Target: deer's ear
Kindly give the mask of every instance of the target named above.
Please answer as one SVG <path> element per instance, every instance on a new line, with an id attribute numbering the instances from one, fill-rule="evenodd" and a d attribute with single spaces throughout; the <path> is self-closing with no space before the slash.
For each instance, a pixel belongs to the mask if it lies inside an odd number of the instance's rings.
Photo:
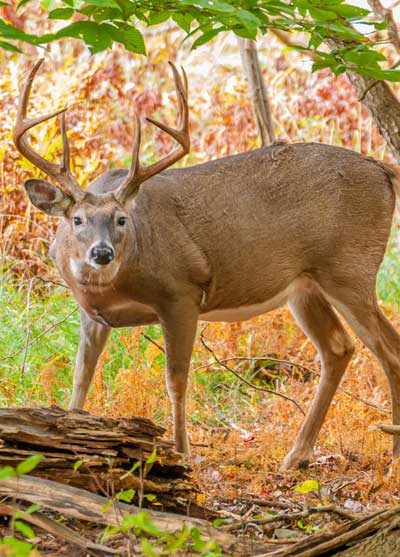
<path id="1" fill-rule="evenodd" d="M 72 197 L 63 192 L 62 190 L 50 183 L 43 180 L 32 179 L 25 182 L 24 186 L 32 204 L 37 208 L 45 213 L 54 216 L 66 216 L 73 204 L 75 203 Z"/>

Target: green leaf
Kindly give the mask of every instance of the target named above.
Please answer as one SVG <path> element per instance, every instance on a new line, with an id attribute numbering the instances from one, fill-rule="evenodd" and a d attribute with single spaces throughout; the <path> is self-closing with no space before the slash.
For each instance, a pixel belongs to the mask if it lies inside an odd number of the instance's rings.
<path id="1" fill-rule="evenodd" d="M 300 485 L 295 487 L 294 490 L 295 491 L 300 493 L 305 494 L 309 493 L 313 491 L 317 491 L 318 492 L 320 487 L 319 482 L 316 480 L 306 480 Z"/>
<path id="2" fill-rule="evenodd" d="M 236 8 L 231 5 L 224 2 L 220 2 L 215 0 L 181 0 L 180 4 L 184 5 L 197 6 L 204 8 L 208 11 L 212 12 L 223 13 L 235 13 Z"/>
<path id="3" fill-rule="evenodd" d="M 39 38 L 35 36 L 24 32 L 20 30 L 5 22 L 4 20 L 0 18 L 0 37 L 13 40 L 18 40 L 32 44 L 36 45 L 40 43 Z"/>
<path id="4" fill-rule="evenodd" d="M 86 0 L 87 4 L 102 8 L 111 7 L 115 8 L 119 8 L 119 7 L 118 3 L 114 0 Z"/>
<path id="5" fill-rule="evenodd" d="M 153 464 L 156 460 L 157 454 L 157 450 L 155 447 L 152 452 L 149 456 L 146 461 L 146 464 Z"/>
<path id="6" fill-rule="evenodd" d="M 134 465 L 132 466 L 130 470 L 125 473 L 121 476 L 120 475 L 120 480 L 126 479 L 129 475 L 133 474 L 137 469 L 141 467 L 142 463 L 141 461 L 136 461 Z"/>
<path id="7" fill-rule="evenodd" d="M 57 2 L 57 0 L 42 0 L 41 2 L 41 6 L 47 11 L 53 10 Z"/>
<path id="8" fill-rule="evenodd" d="M 23 511 L 18 511 L 14 514 L 14 518 L 23 518 L 25 514 L 26 515 L 31 515 L 42 507 L 42 504 L 40 503 L 37 503 L 30 505 L 28 508 Z"/>
<path id="9" fill-rule="evenodd" d="M 18 2 L 17 6 L 17 10 L 19 10 L 22 6 L 26 6 L 24 5 L 31 1 L 32 0 L 20 0 L 22 1 Z"/>
<path id="10" fill-rule="evenodd" d="M 213 521 L 213 527 L 216 528 L 220 527 L 220 526 L 225 524 L 229 522 L 228 521 L 229 519 L 222 518 L 218 518 Z"/>
<path id="11" fill-rule="evenodd" d="M 309 8 L 309 12 L 311 17 L 318 22 L 322 21 L 323 22 L 329 21 L 333 21 L 337 19 L 337 15 L 334 11 L 325 10 L 317 8 Z"/>
<path id="12" fill-rule="evenodd" d="M 6 50 L 17 53 L 23 53 L 23 51 L 14 45 L 10 43 L 5 42 L 0 40 L 0 48 L 2 48 L 5 50 Z"/>
<path id="13" fill-rule="evenodd" d="M 121 492 L 116 495 L 116 499 L 118 499 L 118 500 L 130 503 L 134 497 L 136 493 L 137 492 L 133 489 L 129 489 Z"/>
<path id="14" fill-rule="evenodd" d="M 143 497 L 150 502 L 152 502 L 156 501 L 157 497 L 156 495 L 152 494 L 144 494 Z"/>
<path id="15" fill-rule="evenodd" d="M 162 12 L 157 12 L 151 13 L 147 19 L 147 22 L 149 26 L 160 24 L 166 21 L 171 17 L 171 13 L 167 11 L 160 11 Z"/>
<path id="16" fill-rule="evenodd" d="M 150 542 L 146 538 L 142 538 L 141 541 L 141 549 L 143 553 L 143 555 L 145 555 L 149 557 L 159 557 L 159 553 L 154 550 L 153 547 Z"/>
<path id="17" fill-rule="evenodd" d="M 257 35 L 257 29 L 255 28 L 251 29 L 244 27 L 233 28 L 234 33 L 238 36 L 244 38 L 255 40 Z"/>
<path id="18" fill-rule="evenodd" d="M 238 20 L 239 20 L 241 24 L 248 29 L 252 30 L 256 29 L 260 26 L 261 22 L 256 16 L 249 11 L 247 10 L 242 9 L 238 9 L 236 12 L 236 16 Z"/>
<path id="19" fill-rule="evenodd" d="M 79 21 L 71 24 L 58 31 L 56 34 L 51 36 L 51 41 L 55 38 L 69 37 L 78 38 L 84 41 L 90 48 L 92 54 L 96 53 L 111 47 L 113 40 L 111 34 L 115 28 L 109 24 L 101 23 L 100 24 L 92 21 Z"/>
<path id="20" fill-rule="evenodd" d="M 73 469 L 74 472 L 78 471 L 78 470 L 84 462 L 81 460 L 76 460 L 78 461 L 74 462 Z"/>
<path id="21" fill-rule="evenodd" d="M 33 548 L 32 544 L 15 538 L 11 536 L 5 536 L 2 540 L 2 544 L 0 545 L 5 545 L 6 548 L 10 548 L 14 550 L 14 554 L 11 555 L 14 557 L 29 557 Z"/>
<path id="22" fill-rule="evenodd" d="M 349 19 L 357 19 L 365 17 L 371 13 L 368 9 L 361 8 L 357 6 L 345 4 L 337 4 L 339 5 L 330 6 L 331 10 L 336 12 L 339 15 Z"/>
<path id="23" fill-rule="evenodd" d="M 18 520 L 14 520 L 14 527 L 23 534 L 26 538 L 30 539 L 34 539 L 36 537 L 34 532 L 31 527 L 22 521 Z"/>
<path id="24" fill-rule="evenodd" d="M 378 69 L 374 70 L 367 68 L 358 67 L 357 72 L 361 74 L 378 80 L 394 82 L 400 82 L 400 70 L 382 70 Z"/>
<path id="25" fill-rule="evenodd" d="M 177 14 L 173 14 L 172 18 L 175 23 L 179 26 L 187 33 L 189 33 L 191 29 L 191 25 L 193 21 L 194 17 L 189 14 L 183 14 L 175 13 Z"/>
<path id="26" fill-rule="evenodd" d="M 111 499 L 101 508 L 101 512 L 105 513 L 113 504 L 114 503 L 113 499 Z"/>
<path id="27" fill-rule="evenodd" d="M 146 55 L 146 50 L 144 40 L 142 35 L 139 30 L 131 25 L 127 24 L 124 24 L 117 28 L 114 27 L 109 30 L 109 32 L 115 42 L 118 42 L 124 45 L 127 50 L 139 54 Z"/>
<path id="28" fill-rule="evenodd" d="M 16 474 L 14 468 L 13 468 L 10 466 L 5 466 L 0 469 L 0 480 L 6 479 L 6 478 L 10 477 L 14 477 Z"/>
<path id="29" fill-rule="evenodd" d="M 59 8 L 53 10 L 49 12 L 49 19 L 67 20 L 71 18 L 74 14 L 75 13 L 73 8 Z"/>
<path id="30" fill-rule="evenodd" d="M 36 468 L 38 464 L 42 461 L 43 457 L 43 455 L 39 454 L 34 454 L 26 459 L 22 462 L 18 464 L 16 468 L 16 472 L 18 476 L 21 476 L 25 474 L 28 474 Z"/>

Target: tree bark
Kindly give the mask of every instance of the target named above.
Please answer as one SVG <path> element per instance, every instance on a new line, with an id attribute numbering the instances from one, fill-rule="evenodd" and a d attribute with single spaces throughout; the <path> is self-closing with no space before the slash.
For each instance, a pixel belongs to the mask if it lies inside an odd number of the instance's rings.
<path id="1" fill-rule="evenodd" d="M 238 38 L 238 42 L 242 61 L 248 83 L 253 105 L 253 110 L 257 128 L 260 145 L 265 146 L 272 143 L 275 139 L 274 131 L 272 121 L 270 105 L 267 92 L 258 57 L 256 46 L 256 42 L 250 39 Z"/>
<path id="2" fill-rule="evenodd" d="M 398 163 L 400 163 L 400 103 L 387 83 L 383 81 L 377 81 L 371 78 L 349 71 L 347 74 L 358 95 L 360 101 L 362 101 L 374 119 L 381 133 L 391 150 Z M 329 39 L 328 43 L 331 49 L 338 49 L 343 48 L 347 45 L 342 41 L 334 39 Z"/>

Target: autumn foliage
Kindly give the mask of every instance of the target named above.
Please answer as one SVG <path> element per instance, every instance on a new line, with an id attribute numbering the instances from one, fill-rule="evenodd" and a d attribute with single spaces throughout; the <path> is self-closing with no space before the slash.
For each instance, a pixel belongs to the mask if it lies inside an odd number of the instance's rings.
<path id="1" fill-rule="evenodd" d="M 227 35 L 191 53 L 188 44 L 179 45 L 183 34 L 176 28 L 167 26 L 163 31 L 146 37 L 149 55 L 145 58 L 125 52 L 120 46 L 91 58 L 83 45 L 70 40 L 52 45 L 32 93 L 31 114 L 41 114 L 68 104 L 68 126 L 74 171 L 83 186 L 111 167 L 126 167 L 129 161 L 133 129 L 133 111 L 172 120 L 175 113 L 175 99 L 167 59 L 184 65 L 189 76 L 192 152 L 181 164 L 190 165 L 258 147 L 253 118 L 235 39 Z M 400 483 L 382 478 L 389 466 L 389 438 L 368 429 L 371 424 L 387 420 L 390 406 L 386 384 L 376 360 L 359 342 L 342 387 L 332 406 L 318 442 L 316 467 L 283 476 L 276 471 L 285 453 L 291 446 L 303 418 L 296 407 L 288 401 L 245 388 L 241 383 L 216 366 L 211 355 L 198 340 L 192 362 L 193 370 L 188 412 L 198 475 L 211 499 L 223 481 L 225 496 L 233 498 L 242 491 L 268 497 L 289 490 L 304 477 L 319 477 L 333 493 L 337 478 L 349 477 L 349 484 L 339 493 L 343 501 L 355 501 L 365 506 L 399 495 Z M 381 158 L 390 157 L 384 142 L 344 76 L 335 78 L 327 69 L 311 75 L 308 62 L 298 54 L 286 50 L 269 35 L 260 41 L 260 51 L 277 137 L 291 142 L 306 141 L 333 143 Z M 20 157 L 11 143 L 19 85 L 38 54 L 33 48 L 26 56 L 0 53 L 0 112 L 3 120 L 0 128 L 1 230 L 1 254 L 9 279 L 25 285 L 35 275 L 56 279 L 57 275 L 47 253 L 57 222 L 31 208 L 23 191 L 23 180 L 38 176 L 38 171 Z M 265 372 L 253 361 L 231 360 L 230 364 L 257 384 L 284 391 L 306 409 L 314 393 L 320 366 L 314 348 L 297 327 L 286 308 L 243 324 L 212 324 L 202 333 L 219 358 L 272 356 L 303 363 L 310 371 L 300 370 L 290 364 L 269 363 Z M 123 331 L 105 351 L 97 371 L 86 409 L 113 416 L 140 414 L 170 425 L 170 410 L 164 387 L 164 364 L 161 335 L 152 331 L 154 342 L 143 343 L 143 328 Z M 57 361 L 49 360 L 31 370 L 37 380 L 30 395 L 35 397 L 40 385 L 40 403 L 61 402 L 55 393 L 63 389 L 62 402 L 68 403 L 71 379 L 58 374 L 73 364 L 59 353 Z M 59 157 L 62 148 L 57 120 L 32 131 L 31 143 L 50 159 Z M 142 144 L 144 162 L 166 153 L 170 146 L 169 138 L 146 125 Z M 128 355 L 129 366 L 120 365 L 110 376 L 104 375 L 103 368 L 112 360 L 116 347 Z M 4 383 L 1 394 L 12 405 L 17 387 Z M 400 328 L 397 315 L 391 319 Z"/>

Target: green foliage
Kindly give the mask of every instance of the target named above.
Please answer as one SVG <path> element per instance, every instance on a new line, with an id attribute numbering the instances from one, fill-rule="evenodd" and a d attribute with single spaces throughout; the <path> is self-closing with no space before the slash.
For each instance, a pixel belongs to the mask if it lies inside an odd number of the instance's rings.
<path id="1" fill-rule="evenodd" d="M 0 538 L 0 552 L 2 556 L 7 557 L 30 557 L 35 547 L 33 543 L 20 540 L 11 535 Z M 0 468 L 0 481 L 12 476 L 17 477 L 29 473 L 35 469 L 44 456 L 40 454 L 33 454 L 17 465 L 15 469 L 11 466 L 7 466 Z M 36 537 L 34 530 L 26 523 L 21 519 L 36 512 L 41 506 L 40 504 L 34 504 L 23 511 L 17 511 L 14 515 L 11 523 L 13 530 L 17 531 L 24 537 L 29 540 L 34 540 Z M 39 555 L 36 551 L 35 556 Z"/>
<path id="2" fill-rule="evenodd" d="M 149 514 L 144 511 L 129 515 L 124 515 L 120 525 L 116 527 L 107 527 L 103 535 L 102 541 L 121 533 L 125 534 L 132 533 L 141 540 L 141 549 L 144 555 L 151 557 L 163 555 L 170 556 L 182 554 L 182 550 L 190 551 L 190 555 L 196 555 L 203 557 L 218 557 L 222 555 L 222 551 L 218 544 L 212 540 L 205 540 L 201 532 L 196 528 L 188 528 L 182 522 L 182 529 L 174 534 L 163 531 L 153 523 Z"/>
<path id="3" fill-rule="evenodd" d="M 313 66 L 313 71 L 328 67 L 338 74 L 350 69 L 378 80 L 400 81 L 400 72 L 394 69 L 382 69 L 380 65 L 386 58 L 374 50 L 374 45 L 352 24 L 362 22 L 370 27 L 371 31 L 385 29 L 386 22 L 363 21 L 370 14 L 369 10 L 347 3 L 343 0 L 291 0 L 287 2 L 280 0 L 170 0 L 166 1 L 156 0 L 145 1 L 123 0 L 89 0 L 84 3 L 80 0 L 62 0 L 56 3 L 52 1 L 43 2 L 42 6 L 47 10 L 49 18 L 68 22 L 61 30 L 40 36 L 27 34 L 0 19 L 0 47 L 12 50 L 18 49 L 12 41 L 21 41 L 42 46 L 52 41 L 67 37 L 83 40 L 88 46 L 93 54 L 111 47 L 113 43 L 121 43 L 127 50 L 141 54 L 146 54 L 145 44 L 140 29 L 143 25 L 154 26 L 171 19 L 186 33 L 186 39 L 194 37 L 192 48 L 196 48 L 208 42 L 221 32 L 232 32 L 240 37 L 255 39 L 259 33 L 265 34 L 271 28 L 290 32 L 295 31 L 308 33 L 309 43 L 305 49 L 314 52 L 318 57 Z M 318 50 L 319 46 L 330 39 L 344 42 L 343 47 L 328 53 Z M 22 0 L 20 7 L 32 0 Z M 77 14 L 80 21 L 74 21 Z"/>

